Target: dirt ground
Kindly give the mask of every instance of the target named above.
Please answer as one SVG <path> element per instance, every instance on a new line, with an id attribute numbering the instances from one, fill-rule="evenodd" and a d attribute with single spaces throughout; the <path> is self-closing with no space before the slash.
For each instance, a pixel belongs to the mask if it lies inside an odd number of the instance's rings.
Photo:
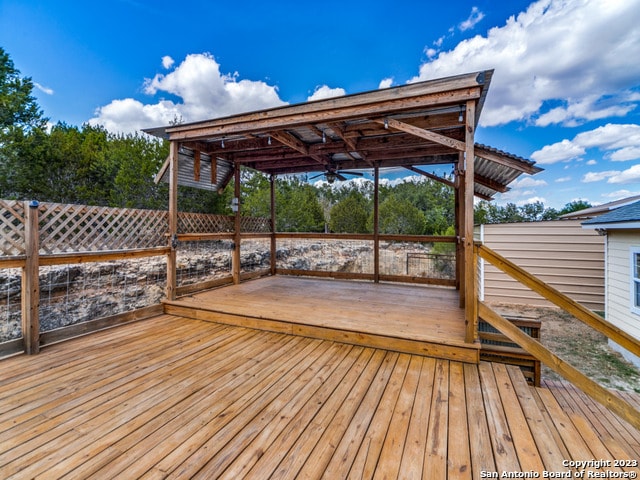
<path id="1" fill-rule="evenodd" d="M 493 306 L 497 311 L 510 314 L 536 317 L 541 319 L 541 343 L 561 358 L 601 385 L 609 388 L 640 393 L 640 370 L 608 346 L 606 337 L 562 310 L 553 308 L 516 305 L 494 304 Z M 543 365 L 542 370 L 542 378 L 561 379 L 557 374 Z"/>

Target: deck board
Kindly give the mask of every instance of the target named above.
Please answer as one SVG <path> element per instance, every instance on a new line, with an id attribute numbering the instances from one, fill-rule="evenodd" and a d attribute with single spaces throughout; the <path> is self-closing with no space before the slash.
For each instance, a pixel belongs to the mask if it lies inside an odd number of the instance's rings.
<path id="1" fill-rule="evenodd" d="M 603 434 L 583 414 L 556 401 L 553 390 L 529 388 L 518 370 L 483 362 L 477 365 L 348 344 L 224 325 L 165 315 L 45 347 L 40 355 L 8 358 L 0 362 L 3 374 L 0 407 L 0 470 L 3 478 L 146 478 L 250 478 L 254 479 L 339 478 L 481 478 L 480 472 L 533 468 L 556 469 L 559 458 L 579 460 L 637 455 L 619 439 L 629 437 L 626 429 L 614 437 L 609 430 L 621 424 L 609 419 Z M 34 378 L 33 390 L 28 383 L 29 375 Z"/>

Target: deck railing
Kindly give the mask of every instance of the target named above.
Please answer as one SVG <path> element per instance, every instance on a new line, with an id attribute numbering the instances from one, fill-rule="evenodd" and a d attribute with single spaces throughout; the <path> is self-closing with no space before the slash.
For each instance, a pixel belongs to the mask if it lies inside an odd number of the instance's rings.
<path id="1" fill-rule="evenodd" d="M 575 385 L 594 399 L 627 421 L 635 427 L 640 429 L 640 413 L 630 404 L 588 377 L 545 347 L 539 342 L 525 334 L 484 302 L 478 301 L 478 316 L 491 325 L 551 369 Z M 636 355 L 640 356 L 640 341 L 618 328 L 557 290 L 543 282 L 489 248 L 483 245 L 476 245 L 477 256 L 487 261 L 548 300 Z"/>
<path id="2" fill-rule="evenodd" d="M 125 209 L 107 207 L 0 200 L 0 356 L 24 351 L 35 354 L 41 346 L 94 330 L 159 313 L 167 282 L 167 258 L 172 242 L 176 245 L 177 260 L 176 264 L 177 294 L 182 295 L 233 282 L 234 216 L 187 213 L 178 213 L 178 236 L 172 239 L 168 237 L 168 211 Z M 272 233 L 268 218 L 240 217 L 240 279 L 267 274 L 290 274 L 456 286 L 455 257 L 450 255 L 434 255 L 431 251 L 436 243 L 452 244 L 447 250 L 455 250 L 456 237 L 327 234 L 319 233 Z"/>
<path id="3" fill-rule="evenodd" d="M 436 254 L 432 252 L 434 245 L 439 243 L 452 245 L 450 250 L 455 251 L 456 237 L 449 236 L 395 235 L 380 235 L 376 238 L 373 234 L 279 233 L 275 233 L 277 254 L 276 263 L 276 273 L 378 281 L 386 281 L 451 286 L 457 285 L 455 254 Z"/>
<path id="4" fill-rule="evenodd" d="M 94 206 L 0 200 L 0 356 L 24 351 L 36 354 L 40 346 L 109 326 L 160 313 L 162 308 L 160 302 L 166 291 L 167 266 L 166 256 L 170 250 L 168 235 L 168 211 L 127 209 Z M 179 213 L 179 231 L 188 236 L 205 238 L 213 232 L 217 238 L 203 242 L 180 242 L 179 280 L 182 290 L 201 289 L 230 276 L 232 241 L 223 237 L 232 238 L 233 217 L 222 215 Z M 242 217 L 241 228 L 246 232 L 268 232 L 269 221 L 261 218 Z"/>

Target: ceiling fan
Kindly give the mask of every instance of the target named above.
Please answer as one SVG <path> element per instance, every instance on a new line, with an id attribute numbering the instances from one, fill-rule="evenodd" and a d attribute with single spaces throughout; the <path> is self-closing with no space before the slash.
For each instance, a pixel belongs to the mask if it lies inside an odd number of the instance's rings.
<path id="1" fill-rule="evenodd" d="M 354 171 L 340 170 L 333 168 L 329 167 L 326 171 L 320 174 L 319 174 L 309 178 L 312 179 L 324 176 L 328 183 L 330 184 L 334 183 L 336 179 L 341 181 L 345 181 L 348 179 L 343 175 L 363 176 L 363 173 Z"/>

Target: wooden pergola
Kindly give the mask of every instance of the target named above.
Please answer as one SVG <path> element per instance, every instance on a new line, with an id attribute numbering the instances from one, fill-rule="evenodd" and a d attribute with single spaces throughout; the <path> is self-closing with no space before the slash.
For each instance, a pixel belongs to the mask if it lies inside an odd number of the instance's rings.
<path id="1" fill-rule="evenodd" d="M 271 176 L 272 258 L 275 258 L 274 178 L 278 175 L 322 172 L 331 180 L 342 177 L 340 171 L 347 169 L 372 169 L 374 173 L 374 281 L 379 281 L 378 241 L 378 192 L 380 169 L 400 167 L 444 183 L 455 189 L 456 237 L 458 252 L 457 284 L 460 288 L 460 306 L 465 308 L 466 341 L 471 343 L 477 340 L 477 293 L 473 241 L 474 226 L 473 217 L 474 198 L 491 199 L 497 192 L 507 192 L 509 183 L 523 173 L 533 174 L 541 170 L 533 162 L 475 143 L 475 132 L 494 71 L 488 70 L 392 88 L 259 111 L 192 123 L 144 130 L 170 140 L 170 154 L 158 177 L 170 183 L 170 238 L 177 238 L 177 212 L 178 184 L 221 192 L 234 177 L 235 245 L 232 270 L 235 284 L 240 282 L 240 167 L 248 167 Z M 176 253 L 174 241 L 168 264 L 167 298 L 172 301 L 176 295 Z M 425 172 L 421 166 L 453 164 L 454 181 Z"/>

